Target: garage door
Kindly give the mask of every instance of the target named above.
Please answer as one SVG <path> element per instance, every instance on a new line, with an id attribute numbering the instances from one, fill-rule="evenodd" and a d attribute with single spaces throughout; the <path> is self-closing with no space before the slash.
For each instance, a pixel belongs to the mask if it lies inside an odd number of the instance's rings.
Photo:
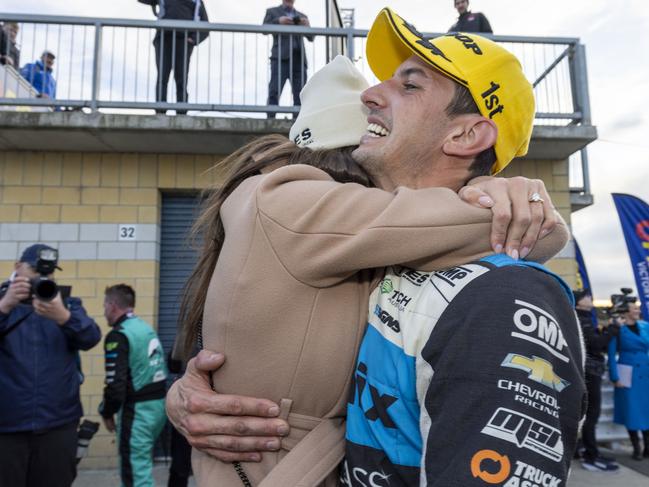
<path id="1" fill-rule="evenodd" d="M 188 237 L 198 211 L 198 198 L 196 194 L 185 195 L 169 194 L 163 194 L 162 201 L 160 267 L 160 285 L 158 315 L 159 336 L 166 352 L 171 350 L 176 334 L 178 316 L 184 285 L 192 270 L 197 258 L 196 251 L 191 247 Z"/>

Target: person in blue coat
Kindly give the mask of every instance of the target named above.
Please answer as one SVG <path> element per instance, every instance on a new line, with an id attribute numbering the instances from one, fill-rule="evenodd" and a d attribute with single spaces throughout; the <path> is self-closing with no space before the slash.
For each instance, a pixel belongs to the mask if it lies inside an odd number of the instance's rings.
<path id="1" fill-rule="evenodd" d="M 0 487 L 70 487 L 76 475 L 77 428 L 83 412 L 79 395 L 81 378 L 78 363 L 79 350 L 90 350 L 100 341 L 101 335 L 98 325 L 86 312 L 79 298 L 62 296 L 62 292 L 50 288 L 53 296 L 35 293 L 34 283 L 44 278 L 52 279 L 58 264 L 58 251 L 44 244 L 34 244 L 25 249 L 9 280 L 0 286 Z"/>
<path id="2" fill-rule="evenodd" d="M 53 68 L 55 56 L 51 51 L 44 51 L 40 59 L 33 63 L 29 63 L 22 67 L 20 71 L 21 76 L 27 80 L 38 93 L 40 97 L 56 99 L 56 81 L 53 75 Z"/>
<path id="3" fill-rule="evenodd" d="M 615 384 L 614 405 L 614 422 L 624 425 L 627 429 L 633 446 L 633 459 L 640 460 L 644 457 L 649 459 L 649 323 L 640 319 L 640 307 L 634 303 L 629 303 L 627 311 L 622 315 L 623 319 L 619 334 L 609 344 L 609 367 L 610 379 Z M 631 387 L 624 387 L 620 382 L 619 364 L 632 366 Z M 642 431 L 645 452 L 641 452 L 639 431 Z"/>

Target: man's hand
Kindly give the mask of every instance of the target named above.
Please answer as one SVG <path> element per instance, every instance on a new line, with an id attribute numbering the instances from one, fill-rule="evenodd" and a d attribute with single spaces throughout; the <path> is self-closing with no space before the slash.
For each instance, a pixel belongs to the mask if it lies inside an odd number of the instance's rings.
<path id="1" fill-rule="evenodd" d="M 305 26 L 309 26 L 310 28 L 310 22 L 307 16 L 300 16 L 299 21 L 299 25 Z"/>
<path id="2" fill-rule="evenodd" d="M 197 357 L 189 361 L 184 376 L 173 384 L 167 395 L 166 402 L 167 415 L 176 429 L 184 435 L 192 446 L 222 461 L 261 461 L 261 452 L 279 450 L 280 438 L 288 433 L 288 423 L 277 418 L 280 408 L 272 401 L 241 396 L 220 394 L 212 390 L 209 383 L 209 373 L 219 368 L 225 360 L 224 355 L 204 350 L 199 353 Z"/>
<path id="3" fill-rule="evenodd" d="M 294 22 L 293 17 L 285 16 L 280 16 L 278 20 L 279 24 L 286 25 L 294 25 Z"/>
<path id="4" fill-rule="evenodd" d="M 60 294 L 59 292 L 53 300 L 47 302 L 34 298 L 33 305 L 35 312 L 40 315 L 53 320 L 59 325 L 63 325 L 70 319 L 71 313 L 64 305 Z"/>
<path id="5" fill-rule="evenodd" d="M 505 178 L 497 178 L 484 176 L 473 179 L 464 187 L 458 193 L 462 200 L 481 208 L 490 208 L 493 213 L 491 240 L 492 247 L 498 254 L 504 249 L 507 254 L 516 259 L 526 257 L 539 238 L 543 238 L 557 226 L 558 219 L 548 193 L 542 180 L 521 177 Z M 529 198 L 533 193 L 538 193 L 543 201 L 539 202 L 530 202 Z"/>
<path id="6" fill-rule="evenodd" d="M 18 276 L 14 278 L 2 299 L 0 301 L 0 313 L 9 314 L 13 308 L 14 308 L 22 301 L 28 298 L 31 294 L 31 284 L 28 278 Z"/>
<path id="7" fill-rule="evenodd" d="M 108 431 L 112 433 L 116 430 L 115 424 L 114 417 L 110 416 L 112 417 L 102 417 L 104 425 Z"/>

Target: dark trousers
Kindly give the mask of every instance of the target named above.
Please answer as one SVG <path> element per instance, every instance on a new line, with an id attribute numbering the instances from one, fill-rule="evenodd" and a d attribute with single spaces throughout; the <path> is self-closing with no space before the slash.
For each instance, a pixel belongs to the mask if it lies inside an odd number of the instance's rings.
<path id="1" fill-rule="evenodd" d="M 582 441 L 585 449 L 584 456 L 584 460 L 592 462 L 599 456 L 596 439 L 596 427 L 600 415 L 601 407 L 601 376 L 586 373 L 586 383 L 588 398 L 588 405 L 585 419 L 582 430 Z"/>
<path id="2" fill-rule="evenodd" d="M 187 441 L 175 428 L 171 427 L 171 463 L 168 482 L 168 487 L 187 487 L 189 477 L 191 474 L 191 447 Z"/>
<path id="3" fill-rule="evenodd" d="M 76 476 L 77 423 L 42 432 L 0 433 L 0 486 L 15 487 L 70 487 Z"/>
<path id="4" fill-rule="evenodd" d="M 176 102 L 184 103 L 188 101 L 187 82 L 190 60 L 194 45 L 187 42 L 188 37 L 184 31 L 176 31 L 174 36 L 174 31 L 164 31 L 162 36 L 159 32 L 154 39 L 155 54 L 157 71 L 157 76 L 155 88 L 156 96 L 156 101 L 167 102 L 167 91 L 171 70 L 173 69 L 176 88 Z M 186 113 L 186 110 L 177 110 L 177 113 Z M 158 112 L 163 112 L 166 110 L 158 110 Z"/>
<path id="5" fill-rule="evenodd" d="M 275 58 L 271 58 L 271 76 L 268 88 L 268 105 L 277 105 L 279 101 L 279 97 L 286 81 L 290 81 L 293 98 L 293 102 L 295 106 L 301 106 L 299 95 L 302 88 L 306 82 L 306 63 L 301 56 L 294 55 L 292 59 L 287 59 L 280 61 Z M 275 118 L 275 113 L 268 113 L 269 118 Z"/>

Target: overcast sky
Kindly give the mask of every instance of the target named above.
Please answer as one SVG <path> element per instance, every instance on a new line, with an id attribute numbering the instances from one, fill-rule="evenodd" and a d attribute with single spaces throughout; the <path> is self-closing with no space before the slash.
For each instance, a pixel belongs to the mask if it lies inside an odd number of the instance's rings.
<path id="1" fill-rule="evenodd" d="M 642 0 L 472 0 L 470 9 L 486 13 L 496 34 L 579 37 L 586 46 L 593 122 L 598 128 L 599 140 L 589 146 L 591 184 L 596 204 L 572 215 L 573 231 L 583 251 L 596 298 L 606 298 L 622 286 L 635 286 L 626 248 L 610 193 L 621 192 L 633 194 L 649 202 L 649 89 L 649 2 Z M 2 0 L 2 11 L 16 13 L 91 16 L 150 19 L 150 8 L 133 0 L 112 0 L 108 2 L 93 0 Z M 457 14 L 453 7 L 453 0 L 394 0 L 387 4 L 417 26 L 420 31 L 443 32 L 453 23 Z M 246 0 L 238 2 L 219 0 L 204 0 L 212 22 L 261 23 L 265 8 L 279 4 L 279 0 Z M 341 8 L 356 8 L 356 28 L 368 28 L 378 11 L 384 4 L 375 0 L 338 0 Z M 296 8 L 308 14 L 313 26 L 324 26 L 324 0 L 296 0 Z"/>

